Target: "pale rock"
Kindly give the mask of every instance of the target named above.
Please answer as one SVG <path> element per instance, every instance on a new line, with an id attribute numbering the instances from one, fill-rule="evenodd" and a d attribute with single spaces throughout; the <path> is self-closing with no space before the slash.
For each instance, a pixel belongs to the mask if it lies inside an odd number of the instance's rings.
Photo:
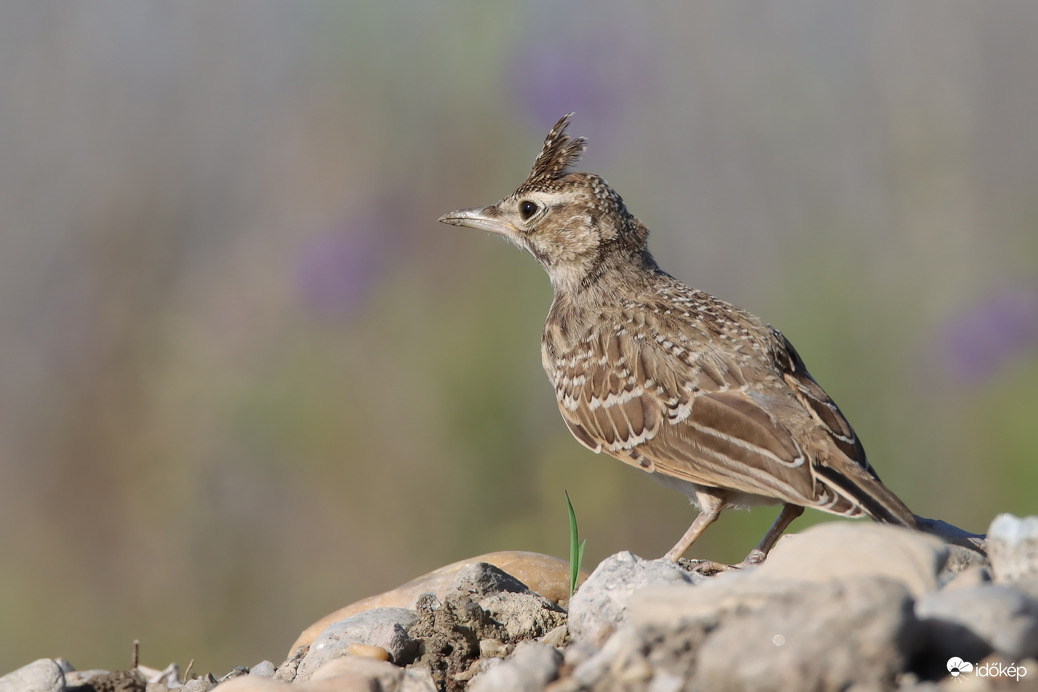
<path id="1" fill-rule="evenodd" d="M 287 683 L 260 676 L 245 675 L 231 679 L 218 685 L 214 688 L 220 692 L 291 692 L 294 686 Z"/>
<path id="2" fill-rule="evenodd" d="M 1038 578 L 1038 517 L 1034 516 L 1019 518 L 1010 514 L 1000 514 L 993 520 L 988 533 L 988 553 L 996 583 L 1005 583 Z"/>
<path id="3" fill-rule="evenodd" d="M 65 675 L 65 687 L 78 687 L 90 682 L 93 678 L 110 674 L 110 671 L 102 669 L 93 669 L 80 671 L 73 669 L 70 670 L 63 668 Z"/>
<path id="4" fill-rule="evenodd" d="M 623 621 L 632 598 L 639 590 L 651 585 L 676 584 L 693 584 L 703 582 L 709 578 L 696 573 L 691 573 L 674 563 L 664 559 L 646 560 L 625 551 L 614 555 L 601 562 L 584 584 L 576 591 L 570 602 L 568 626 L 571 637 L 576 638 L 592 635 L 601 628 L 614 626 Z"/>
<path id="5" fill-rule="evenodd" d="M 768 602 L 755 611 L 739 609 L 726 613 L 716 631 L 712 631 L 696 653 L 697 662 L 692 685 L 693 689 L 751 689 L 758 690 L 884 688 L 891 686 L 898 672 L 904 669 L 916 631 L 911 597 L 904 583 L 880 577 L 847 579 L 843 582 L 799 585 L 783 597 Z"/>
<path id="6" fill-rule="evenodd" d="M 522 551 L 500 551 L 482 555 L 450 564 L 408 582 L 392 590 L 357 601 L 326 616 L 303 631 L 289 650 L 289 657 L 302 646 L 310 644 L 332 623 L 371 609 L 385 607 L 413 608 L 418 598 L 425 593 L 432 593 L 441 601 L 445 601 L 447 592 L 458 573 L 465 568 L 478 563 L 488 563 L 513 576 L 534 592 L 555 603 L 565 607 L 569 596 L 569 581 L 570 567 L 567 561 L 538 553 Z M 581 572 L 581 580 L 587 577 L 586 572 Z"/>
<path id="7" fill-rule="evenodd" d="M 550 631 L 538 640 L 542 643 L 560 650 L 564 647 L 569 637 L 568 626 L 563 624 Z"/>
<path id="8" fill-rule="evenodd" d="M 66 658 L 62 657 L 58 657 L 51 660 L 67 675 L 68 673 L 75 672 L 75 667 Z M 67 684 L 67 676 L 66 679 L 66 686 Z"/>
<path id="9" fill-rule="evenodd" d="M 310 681 L 315 682 L 336 678 L 351 676 L 367 677 L 378 682 L 381 687 L 389 689 L 397 687 L 404 676 L 404 669 L 387 662 L 368 658 L 356 657 L 345 657 L 329 661 L 316 670 L 310 677 Z"/>
<path id="10" fill-rule="evenodd" d="M 438 689 L 430 671 L 426 668 L 410 668 L 405 670 L 405 675 L 401 682 L 397 692 L 438 692 Z"/>
<path id="11" fill-rule="evenodd" d="M 414 611 L 401 608 L 379 608 L 361 613 L 332 624 L 314 641 L 300 662 L 295 677 L 295 682 L 304 682 L 319 668 L 334 659 L 349 655 L 350 645 L 357 644 L 381 647 L 390 653 L 395 662 L 408 662 L 413 658 L 417 644 L 406 632 L 416 619 Z"/>
<path id="12" fill-rule="evenodd" d="M 561 654 L 551 647 L 532 641 L 525 641 L 518 644 L 512 656 L 500 664 L 476 676 L 467 687 L 470 692 L 538 692 L 557 677 L 562 660 Z"/>
<path id="13" fill-rule="evenodd" d="M 957 574 L 942 587 L 942 591 L 952 591 L 965 588 L 970 588 L 986 584 L 991 582 L 991 576 L 989 571 L 986 567 L 980 566 L 973 566 Z"/>
<path id="14" fill-rule="evenodd" d="M 753 571 L 758 579 L 791 580 L 825 583 L 870 576 L 889 578 L 902 582 L 915 597 L 938 589 L 937 575 L 948 558 L 948 547 L 938 539 L 928 535 L 889 525 L 832 522 L 812 527 L 801 533 L 788 536 L 773 549 L 764 563 Z"/>
<path id="15" fill-rule="evenodd" d="M 619 627 L 605 642 L 603 646 L 596 650 L 588 644 L 587 639 L 578 640 L 566 651 L 565 660 L 567 667 L 573 667 L 573 672 L 570 678 L 576 689 L 589 688 L 613 671 L 621 667 L 624 660 L 630 657 L 633 651 L 636 656 L 641 650 L 643 641 L 635 626 L 628 622 Z"/>
<path id="16" fill-rule="evenodd" d="M 208 692 L 218 685 L 218 682 L 212 674 L 206 674 L 187 681 L 180 687 L 175 689 L 179 692 Z M 255 676 L 258 677 L 272 677 L 270 676 Z"/>
<path id="17" fill-rule="evenodd" d="M 0 678 L 0 692 L 61 692 L 65 685 L 65 678 L 61 666 L 52 659 L 41 658 L 9 673 Z"/>
<path id="18" fill-rule="evenodd" d="M 264 660 L 250 668 L 249 675 L 272 678 L 275 674 L 276 668 L 275 664 L 268 660 Z"/>
<path id="19" fill-rule="evenodd" d="M 978 639 L 992 649 L 1012 659 L 1018 660 L 1038 655 L 1038 600 L 1010 586 L 995 584 L 983 584 L 972 587 L 929 594 L 918 600 L 915 607 L 916 616 L 928 627 L 932 637 L 950 655 L 965 657 L 969 654 L 975 661 L 988 652 L 978 645 Z"/>
<path id="20" fill-rule="evenodd" d="M 447 593 L 447 602 L 461 605 L 467 601 L 475 603 L 503 627 L 509 640 L 530 639 L 540 637 L 565 622 L 565 612 L 555 603 L 530 590 L 521 582 L 511 575 L 488 563 L 475 563 L 464 568 L 457 573 Z"/>

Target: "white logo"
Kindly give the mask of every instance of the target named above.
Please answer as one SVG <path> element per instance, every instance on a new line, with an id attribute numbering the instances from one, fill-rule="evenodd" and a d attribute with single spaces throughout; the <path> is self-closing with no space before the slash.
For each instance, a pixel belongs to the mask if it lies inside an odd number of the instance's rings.
<path id="1" fill-rule="evenodd" d="M 952 677 L 957 677 L 963 673 L 967 673 L 972 672 L 974 667 L 972 663 L 964 661 L 963 659 L 956 657 L 951 657 L 947 663 L 947 669 Z"/>
<path id="2" fill-rule="evenodd" d="M 1014 678 L 1017 682 L 1029 672 L 1025 666 L 1018 666 L 1014 663 L 1007 665 L 997 661 L 980 664 L 974 664 L 957 657 L 952 657 L 947 662 L 946 666 L 949 673 L 953 678 L 959 678 L 965 674 L 971 673 L 980 678 Z"/>

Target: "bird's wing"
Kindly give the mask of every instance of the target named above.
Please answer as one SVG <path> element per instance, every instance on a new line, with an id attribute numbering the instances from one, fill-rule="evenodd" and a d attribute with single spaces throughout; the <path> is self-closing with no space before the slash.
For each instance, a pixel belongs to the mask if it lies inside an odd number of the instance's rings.
<path id="1" fill-rule="evenodd" d="M 773 336 L 781 346 L 778 351 L 778 364 L 782 371 L 784 379 L 805 409 L 815 420 L 832 442 L 848 459 L 873 475 L 875 474 L 867 460 L 864 449 L 849 423 L 834 402 L 808 372 L 801 357 L 791 343 L 779 332 L 773 330 Z"/>
<path id="2" fill-rule="evenodd" d="M 869 476 L 863 450 L 839 410 L 802 367 L 787 374 L 785 388 L 775 372 L 776 389 L 768 390 L 744 386 L 755 374 L 744 372 L 748 362 L 714 352 L 694 354 L 665 343 L 648 343 L 619 334 L 602 335 L 604 359 L 572 357 L 557 363 L 556 392 L 561 413 L 574 437 L 594 451 L 603 451 L 628 463 L 663 475 L 702 485 L 724 488 L 853 516 L 863 511 L 844 486 L 854 488 Z M 820 430 L 830 432 L 837 449 L 835 466 L 857 466 L 863 473 L 834 472 L 831 480 L 816 473 L 817 455 L 799 441 L 807 429 L 815 439 Z M 799 427 L 795 432 L 786 424 L 790 421 Z"/>
<path id="3" fill-rule="evenodd" d="M 831 451 L 824 459 L 813 460 L 812 469 L 817 487 L 839 500 L 827 510 L 848 515 L 844 507 L 851 506 L 879 521 L 917 528 L 918 523 L 914 515 L 895 494 L 886 487 L 868 461 L 863 447 L 850 425 L 838 407 L 811 376 L 793 345 L 777 331 L 773 331 L 773 336 L 781 346 L 778 352 L 778 363 L 783 372 L 783 377 L 804 409 L 810 414 L 816 425 L 815 430 L 824 435 Z"/>

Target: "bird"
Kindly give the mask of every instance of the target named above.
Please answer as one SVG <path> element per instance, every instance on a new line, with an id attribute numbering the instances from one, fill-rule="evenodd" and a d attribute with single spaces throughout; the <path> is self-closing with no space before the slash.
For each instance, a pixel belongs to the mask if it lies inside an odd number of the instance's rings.
<path id="1" fill-rule="evenodd" d="M 586 149 L 586 138 L 566 135 L 573 112 L 562 117 L 549 132 L 527 178 L 514 192 L 495 204 L 449 212 L 439 222 L 496 233 L 529 252 L 546 270 L 555 294 L 541 334 L 542 364 L 555 391 L 559 411 L 573 437 L 592 452 L 607 454 L 640 470 L 687 496 L 700 512 L 665 558 L 676 563 L 724 510 L 782 504 L 777 520 L 738 567 L 761 563 L 789 525 L 808 507 L 847 517 L 869 517 L 878 522 L 918 529 L 917 518 L 882 481 L 869 463 L 863 445 L 839 408 L 809 373 L 796 349 L 783 334 L 752 313 L 682 282 L 661 269 L 647 247 L 648 229 L 629 211 L 620 195 L 600 175 L 571 171 Z"/>

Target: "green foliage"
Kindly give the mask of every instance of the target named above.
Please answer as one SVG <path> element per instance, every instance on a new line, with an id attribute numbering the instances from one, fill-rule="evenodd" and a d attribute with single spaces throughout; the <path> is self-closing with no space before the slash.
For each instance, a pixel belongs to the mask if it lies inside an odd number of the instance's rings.
<path id="1" fill-rule="evenodd" d="M 567 491 L 565 491 L 568 512 L 570 531 L 570 595 L 571 598 L 577 587 L 586 540 L 582 540 L 578 542 L 578 531 L 577 522 L 574 510 Z"/>

